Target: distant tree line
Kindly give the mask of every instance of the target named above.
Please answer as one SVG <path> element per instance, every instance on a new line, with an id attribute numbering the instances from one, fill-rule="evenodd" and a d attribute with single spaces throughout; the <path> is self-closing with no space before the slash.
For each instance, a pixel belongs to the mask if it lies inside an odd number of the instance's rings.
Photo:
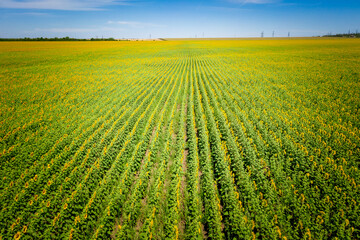
<path id="1" fill-rule="evenodd" d="M 113 38 L 94 38 L 88 39 L 72 38 L 68 37 L 58 38 L 57 37 L 53 38 L 45 38 L 41 37 L 35 38 L 30 38 L 24 37 L 26 38 L 0 38 L 0 41 L 118 41 Z"/>
<path id="2" fill-rule="evenodd" d="M 325 35 L 322 36 L 324 37 L 338 37 L 353 38 L 360 38 L 360 33 L 358 31 L 351 33 L 350 31 L 347 33 L 341 33 L 335 34 L 329 33 Z"/>

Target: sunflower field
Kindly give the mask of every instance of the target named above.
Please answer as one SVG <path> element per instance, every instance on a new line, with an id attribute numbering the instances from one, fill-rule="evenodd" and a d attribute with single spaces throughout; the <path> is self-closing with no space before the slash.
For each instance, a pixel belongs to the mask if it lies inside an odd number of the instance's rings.
<path id="1" fill-rule="evenodd" d="M 204 40 L 81 42 L 0 42 L 0 239 L 267 239 L 360 239 L 360 39 L 295 38 L 290 39 L 226 40 Z"/>

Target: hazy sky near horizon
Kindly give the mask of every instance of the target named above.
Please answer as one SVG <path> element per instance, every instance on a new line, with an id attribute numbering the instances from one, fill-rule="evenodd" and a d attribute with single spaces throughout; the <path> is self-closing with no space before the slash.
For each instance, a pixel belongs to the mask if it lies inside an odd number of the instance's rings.
<path id="1" fill-rule="evenodd" d="M 262 31 L 265 37 L 271 37 L 274 31 L 275 38 L 287 36 L 289 31 L 291 36 L 316 36 L 330 33 L 339 33 L 360 31 L 360 0 L 191 0 L 170 0 L 166 1 L 154 0 L 0 0 L 0 38 L 39 37 L 52 37 L 99 38 L 103 37 L 126 38 L 150 38 L 184 37 L 260 37 Z"/>

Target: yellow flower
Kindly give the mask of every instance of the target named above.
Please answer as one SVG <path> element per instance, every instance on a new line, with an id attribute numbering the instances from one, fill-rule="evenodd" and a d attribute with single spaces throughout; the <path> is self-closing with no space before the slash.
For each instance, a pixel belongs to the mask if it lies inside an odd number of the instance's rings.
<path id="1" fill-rule="evenodd" d="M 349 224 L 350 223 L 348 219 L 345 220 L 345 225 L 348 226 Z"/>
<path id="2" fill-rule="evenodd" d="M 18 232 L 14 235 L 14 239 L 16 240 L 20 239 L 21 235 L 21 234 L 22 233 Z"/>

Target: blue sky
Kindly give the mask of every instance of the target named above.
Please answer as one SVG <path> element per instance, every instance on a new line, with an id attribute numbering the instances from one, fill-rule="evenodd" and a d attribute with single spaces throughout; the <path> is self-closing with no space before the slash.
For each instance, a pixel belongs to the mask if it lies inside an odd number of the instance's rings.
<path id="1" fill-rule="evenodd" d="M 273 30 L 275 37 L 287 36 L 288 32 L 293 36 L 314 36 L 326 34 L 330 32 L 337 33 L 360 30 L 360 0 L 236 0 L 170 0 L 166 1 L 154 0 L 0 0 L 0 37 L 62 37 L 66 36 L 79 38 L 104 37 L 127 38 L 143 38 L 180 37 L 260 37 L 262 31 L 265 37 L 272 37 Z"/>

